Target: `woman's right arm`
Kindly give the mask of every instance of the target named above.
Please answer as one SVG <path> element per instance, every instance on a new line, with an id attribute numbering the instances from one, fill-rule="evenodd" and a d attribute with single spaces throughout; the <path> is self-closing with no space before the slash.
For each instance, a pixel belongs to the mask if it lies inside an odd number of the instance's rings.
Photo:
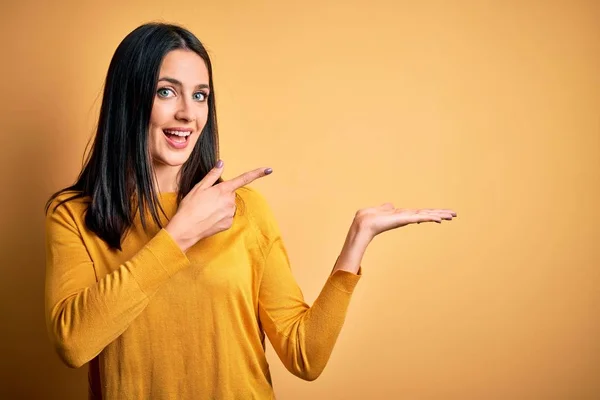
<path id="1" fill-rule="evenodd" d="M 177 272 L 190 264 L 184 252 L 199 240 L 227 229 L 232 225 L 235 208 L 235 190 L 271 173 L 263 168 L 247 172 L 233 179 L 215 185 L 223 170 L 223 163 L 219 163 L 182 199 L 177 212 L 166 227 L 162 229 L 132 258 L 98 281 L 94 272 L 93 264 L 71 212 L 65 204 L 56 209 L 51 205 L 46 220 L 46 321 L 51 339 L 64 362 L 70 367 L 78 367 L 88 362 L 101 352 L 105 347 L 123 333 L 131 323 L 146 307 L 151 297 L 161 285 Z"/>
<path id="2" fill-rule="evenodd" d="M 164 282 L 181 269 L 189 265 L 189 260 L 165 229 L 160 230 L 137 254 L 97 282 L 93 264 L 69 209 L 65 204 L 54 210 L 53 205 L 49 210 L 46 219 L 46 286 L 45 291 L 46 321 L 50 337 L 60 357 L 70 367 L 80 367 L 95 357 L 110 343 L 123 333 L 131 323 L 146 307 L 150 298 Z"/>

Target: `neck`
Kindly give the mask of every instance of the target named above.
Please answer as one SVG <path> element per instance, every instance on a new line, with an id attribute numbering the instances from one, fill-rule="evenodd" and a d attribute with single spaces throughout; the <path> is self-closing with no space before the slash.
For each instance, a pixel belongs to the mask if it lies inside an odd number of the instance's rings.
<path id="1" fill-rule="evenodd" d="M 181 166 L 170 166 L 168 165 L 155 163 L 153 166 L 154 170 L 155 178 L 155 185 L 158 193 L 177 192 L 179 184 L 178 186 L 179 177 L 178 175 L 181 169 Z"/>

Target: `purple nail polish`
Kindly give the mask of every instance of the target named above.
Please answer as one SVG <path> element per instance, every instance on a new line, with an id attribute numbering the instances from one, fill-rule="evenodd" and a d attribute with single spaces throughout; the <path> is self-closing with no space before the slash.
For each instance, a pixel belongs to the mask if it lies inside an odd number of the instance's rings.
<path id="1" fill-rule="evenodd" d="M 218 168 L 222 168 L 223 164 L 223 161 L 222 160 L 218 160 L 217 164 L 216 162 L 216 167 Z"/>
<path id="2" fill-rule="evenodd" d="M 265 174 L 268 175 L 272 173 L 273 172 L 272 168 L 268 168 L 264 170 Z"/>

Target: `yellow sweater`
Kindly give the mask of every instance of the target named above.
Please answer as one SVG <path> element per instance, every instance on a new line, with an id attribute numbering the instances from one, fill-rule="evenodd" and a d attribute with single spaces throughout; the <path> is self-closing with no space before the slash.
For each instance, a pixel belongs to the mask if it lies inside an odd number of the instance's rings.
<path id="1" fill-rule="evenodd" d="M 238 189 L 238 209 L 232 228 L 200 241 L 184 254 L 165 230 L 153 225 L 145 233 L 138 218 L 123 241 L 123 251 L 110 250 L 105 243 L 84 226 L 86 203 L 81 199 L 70 201 L 54 211 L 52 204 L 46 219 L 46 320 L 51 339 L 63 362 L 72 367 L 79 367 L 89 362 L 90 398 L 107 399 L 271 399 L 275 398 L 265 352 L 265 333 L 287 370 L 303 379 L 316 379 L 325 367 L 343 323 L 352 292 L 361 276 L 340 270 L 330 276 L 312 307 L 307 305 L 291 271 L 288 258 L 278 227 L 264 198 L 253 188 Z M 176 194 L 162 194 L 159 201 L 170 218 L 177 209 Z"/>

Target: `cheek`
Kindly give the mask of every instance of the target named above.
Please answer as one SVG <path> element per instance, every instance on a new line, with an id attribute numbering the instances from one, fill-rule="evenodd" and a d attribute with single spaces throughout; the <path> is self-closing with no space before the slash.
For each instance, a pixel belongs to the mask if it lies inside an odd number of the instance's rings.
<path id="1" fill-rule="evenodd" d="M 197 116 L 197 124 L 199 129 L 202 130 L 206 124 L 208 120 L 208 106 L 204 106 L 200 111 Z"/>
<path id="2" fill-rule="evenodd" d="M 159 134 L 162 134 L 161 128 L 161 124 L 162 118 L 160 107 L 156 107 L 156 102 L 152 109 L 148 129 L 148 145 L 150 153 L 154 153 L 156 151 L 159 139 Z"/>
<path id="3" fill-rule="evenodd" d="M 151 113 L 150 120 L 150 127 L 161 127 L 168 121 L 169 117 L 172 113 L 169 106 L 163 102 L 155 100 Z"/>

